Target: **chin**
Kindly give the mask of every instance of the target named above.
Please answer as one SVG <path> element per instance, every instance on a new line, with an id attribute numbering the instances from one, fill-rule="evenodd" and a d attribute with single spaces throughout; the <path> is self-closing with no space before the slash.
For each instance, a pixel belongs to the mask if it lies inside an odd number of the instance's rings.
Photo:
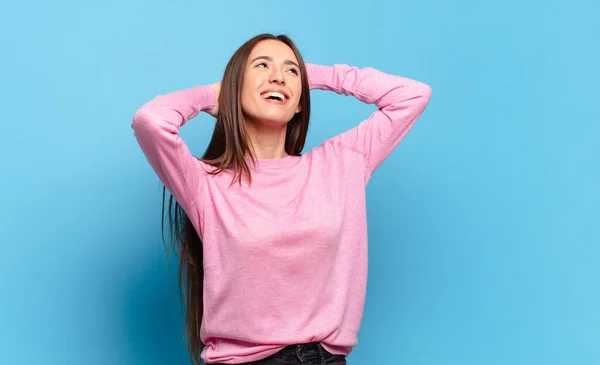
<path id="1" fill-rule="evenodd" d="M 254 119 L 258 122 L 259 125 L 271 128 L 279 128 L 286 127 L 289 122 L 292 118 L 287 118 L 268 116 L 265 116 Z"/>
<path id="2" fill-rule="evenodd" d="M 254 124 L 265 127 L 272 128 L 281 128 L 286 126 L 292 120 L 293 116 L 283 115 L 279 114 L 275 114 L 267 113 L 269 114 L 247 115 L 246 114 L 246 118 Z"/>

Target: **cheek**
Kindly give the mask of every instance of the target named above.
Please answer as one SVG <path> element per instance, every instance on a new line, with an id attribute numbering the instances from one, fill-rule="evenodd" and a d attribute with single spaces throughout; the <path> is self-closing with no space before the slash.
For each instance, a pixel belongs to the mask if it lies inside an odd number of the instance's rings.
<path id="1" fill-rule="evenodd" d="M 257 93 L 257 92 L 260 88 L 261 84 L 261 80 L 255 77 L 248 77 L 243 81 L 242 86 L 242 98 L 245 98 L 249 100 L 256 97 Z"/>
<path id="2" fill-rule="evenodd" d="M 302 85 L 300 80 L 299 80 L 292 85 L 290 85 L 290 87 L 291 89 L 295 98 L 299 101 L 301 97 L 302 91 Z"/>
<path id="3" fill-rule="evenodd" d="M 254 96 L 254 89 L 252 84 L 248 82 L 243 82 L 242 87 L 241 94 L 241 98 L 242 108 L 250 107 L 255 101 L 253 100 Z"/>

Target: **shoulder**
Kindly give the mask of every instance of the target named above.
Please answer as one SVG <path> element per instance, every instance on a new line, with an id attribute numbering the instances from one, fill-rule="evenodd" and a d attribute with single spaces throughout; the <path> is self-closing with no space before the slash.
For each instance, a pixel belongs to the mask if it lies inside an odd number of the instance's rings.
<path id="1" fill-rule="evenodd" d="M 310 169 L 315 173 L 319 172 L 328 176 L 332 174 L 350 176 L 356 177 L 366 171 L 367 161 L 363 153 L 349 145 L 343 143 L 338 138 L 334 137 L 324 141 L 324 142 L 308 151 L 303 157 L 306 163 L 310 165 Z"/>
<path id="2" fill-rule="evenodd" d="M 311 149 L 307 154 L 314 159 L 332 162 L 336 160 L 341 160 L 362 162 L 366 161 L 364 154 L 355 146 L 350 145 L 344 142 L 339 135 L 326 140 L 319 145 Z"/>

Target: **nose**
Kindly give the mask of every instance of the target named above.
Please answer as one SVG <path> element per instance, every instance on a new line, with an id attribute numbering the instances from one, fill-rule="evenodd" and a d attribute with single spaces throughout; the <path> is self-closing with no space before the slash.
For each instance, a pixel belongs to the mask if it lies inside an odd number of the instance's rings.
<path id="1" fill-rule="evenodd" d="M 285 84 L 285 80 L 283 74 L 283 73 L 279 67 L 273 67 L 270 77 L 269 81 L 272 83 L 283 85 Z"/>

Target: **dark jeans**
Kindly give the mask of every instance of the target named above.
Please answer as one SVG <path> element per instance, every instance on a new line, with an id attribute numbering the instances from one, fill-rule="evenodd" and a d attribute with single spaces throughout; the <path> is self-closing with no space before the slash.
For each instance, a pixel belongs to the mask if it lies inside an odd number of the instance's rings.
<path id="1" fill-rule="evenodd" d="M 334 355 L 325 350 L 320 343 L 309 343 L 307 344 L 289 345 L 280 351 L 264 359 L 250 363 L 240 364 L 243 365 L 346 365 L 346 357 L 342 355 Z M 209 365 L 221 365 L 219 364 L 206 364 Z"/>

